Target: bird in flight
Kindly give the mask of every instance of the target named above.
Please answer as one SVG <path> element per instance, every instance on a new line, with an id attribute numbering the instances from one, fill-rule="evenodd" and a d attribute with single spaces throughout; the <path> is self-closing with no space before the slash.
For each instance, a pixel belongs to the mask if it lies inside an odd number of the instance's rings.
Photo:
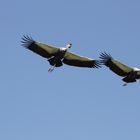
<path id="1" fill-rule="evenodd" d="M 72 66 L 82 67 L 93 68 L 97 68 L 101 67 L 100 65 L 100 61 L 98 60 L 93 59 L 69 52 L 68 49 L 72 47 L 72 45 L 71 43 L 67 44 L 65 48 L 59 48 L 49 45 L 38 42 L 32 39 L 31 37 L 27 36 L 23 36 L 21 43 L 22 43 L 22 46 L 43 57 L 47 59 L 51 66 L 48 71 L 48 72 L 52 72 L 53 71 L 55 67 L 59 67 L 65 64 Z"/>
<path id="2" fill-rule="evenodd" d="M 106 66 L 109 67 L 110 71 L 111 70 L 118 75 L 124 77 L 122 80 L 125 82 L 124 85 L 125 87 L 127 84 L 128 83 L 136 82 L 137 79 L 140 79 L 140 69 L 133 67 L 127 66 L 127 65 L 122 63 L 115 59 L 109 54 L 108 55 L 105 51 L 104 53 L 101 53 L 99 58 L 101 59 L 100 62 Z"/>

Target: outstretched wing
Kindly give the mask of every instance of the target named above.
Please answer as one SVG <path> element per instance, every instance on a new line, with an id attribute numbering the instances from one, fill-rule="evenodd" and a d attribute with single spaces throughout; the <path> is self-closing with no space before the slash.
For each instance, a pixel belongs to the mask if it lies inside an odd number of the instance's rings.
<path id="1" fill-rule="evenodd" d="M 84 67 L 95 68 L 101 67 L 100 64 L 101 63 L 97 60 L 94 60 L 87 57 L 85 57 L 75 54 L 68 52 L 66 52 L 64 56 L 63 63 L 67 64 L 68 65 L 80 67 Z"/>
<path id="2" fill-rule="evenodd" d="M 23 46 L 28 49 L 34 52 L 43 57 L 48 58 L 49 58 L 53 56 L 58 52 L 59 48 L 57 48 L 44 44 L 34 41 L 31 37 L 27 36 L 23 36 L 22 41 L 21 40 L 22 46 Z"/>
<path id="3" fill-rule="evenodd" d="M 120 76 L 124 76 L 123 77 L 127 75 L 128 73 L 132 71 L 132 68 L 114 59 L 113 59 L 111 55 L 106 53 L 101 53 L 100 56 L 100 60 L 101 58 L 100 62 L 110 68 L 110 70 L 111 70 L 115 73 Z"/>

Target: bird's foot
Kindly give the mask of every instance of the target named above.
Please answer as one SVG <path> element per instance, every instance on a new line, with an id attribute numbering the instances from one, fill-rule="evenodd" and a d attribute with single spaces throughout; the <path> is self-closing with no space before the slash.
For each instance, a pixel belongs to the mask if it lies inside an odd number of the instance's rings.
<path id="1" fill-rule="evenodd" d="M 127 83 L 124 83 L 123 86 L 127 86 Z"/>
<path id="2" fill-rule="evenodd" d="M 53 70 L 54 69 L 50 68 L 49 67 L 48 72 L 52 72 Z"/>
<path id="3" fill-rule="evenodd" d="M 55 66 L 55 65 L 51 67 L 48 69 L 48 72 L 52 72 L 54 70 Z"/>

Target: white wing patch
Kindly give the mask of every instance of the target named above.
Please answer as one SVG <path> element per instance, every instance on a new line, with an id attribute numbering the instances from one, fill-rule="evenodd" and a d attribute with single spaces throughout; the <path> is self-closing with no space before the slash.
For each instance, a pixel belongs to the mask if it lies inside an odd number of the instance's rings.
<path id="1" fill-rule="evenodd" d="M 140 71 L 140 69 L 135 67 L 133 67 L 133 70 L 136 71 Z"/>
<path id="2" fill-rule="evenodd" d="M 66 51 L 67 49 L 68 48 L 63 48 L 65 47 L 59 49 L 62 51 Z"/>

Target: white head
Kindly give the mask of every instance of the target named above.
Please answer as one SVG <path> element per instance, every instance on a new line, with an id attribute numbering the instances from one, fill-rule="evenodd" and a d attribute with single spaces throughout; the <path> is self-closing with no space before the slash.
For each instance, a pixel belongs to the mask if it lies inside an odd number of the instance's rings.
<path id="1" fill-rule="evenodd" d="M 72 47 L 72 44 L 70 43 L 66 45 L 66 47 L 67 49 Z"/>
<path id="2" fill-rule="evenodd" d="M 65 46 L 67 47 L 61 48 L 59 49 L 62 51 L 66 51 L 73 46 L 72 45 L 71 43 L 70 43 Z"/>

